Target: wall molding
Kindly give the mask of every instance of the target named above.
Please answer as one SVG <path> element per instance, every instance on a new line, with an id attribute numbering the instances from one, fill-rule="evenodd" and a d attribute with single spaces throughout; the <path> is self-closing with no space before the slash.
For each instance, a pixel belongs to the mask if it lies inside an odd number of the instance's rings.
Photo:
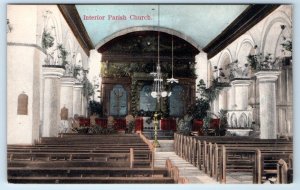
<path id="1" fill-rule="evenodd" d="M 19 46 L 32 47 L 36 48 L 45 54 L 46 54 L 45 50 L 43 48 L 36 44 L 26 43 L 11 42 L 7 42 L 7 45 L 10 46 Z"/>

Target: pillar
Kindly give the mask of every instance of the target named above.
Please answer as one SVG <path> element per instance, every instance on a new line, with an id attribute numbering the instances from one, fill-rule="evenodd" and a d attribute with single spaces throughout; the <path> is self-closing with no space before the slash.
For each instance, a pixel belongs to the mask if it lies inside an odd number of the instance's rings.
<path id="1" fill-rule="evenodd" d="M 82 111 L 81 111 L 83 116 L 87 117 L 87 113 L 88 105 L 87 98 L 83 96 L 82 97 Z"/>
<path id="2" fill-rule="evenodd" d="M 202 79 L 205 83 L 207 88 L 208 82 L 208 78 L 207 73 L 208 63 L 207 54 L 204 52 L 200 52 L 199 54 L 195 56 L 195 62 L 196 60 L 195 68 L 195 72 L 197 76 L 196 82 L 196 86 L 198 85 L 200 80 Z M 196 93 L 196 97 L 198 97 L 199 99 L 200 94 L 198 93 Z"/>
<path id="3" fill-rule="evenodd" d="M 60 108 L 66 107 L 68 110 L 68 118 L 73 117 L 73 89 L 75 81 L 75 79 L 71 77 L 62 77 L 61 80 L 61 95 L 60 104 Z"/>
<path id="4" fill-rule="evenodd" d="M 78 83 L 77 82 L 74 86 L 73 91 L 73 115 L 77 114 L 78 115 L 82 115 L 82 91 L 83 85 Z"/>
<path id="5" fill-rule="evenodd" d="M 231 86 L 231 88 L 230 86 L 227 92 L 227 106 L 228 110 L 234 110 L 235 100 L 235 94 L 234 87 Z"/>
<path id="6" fill-rule="evenodd" d="M 60 79 L 63 75 L 64 71 L 64 69 L 55 67 L 43 67 L 44 87 L 44 99 L 43 104 L 44 104 L 43 108 L 44 108 L 43 116 L 44 122 L 43 121 L 42 137 L 53 137 L 58 135 L 58 128 L 60 117 L 59 119 L 60 107 Z"/>
<path id="7" fill-rule="evenodd" d="M 259 82 L 259 88 L 260 110 L 260 138 L 263 139 L 276 139 L 277 137 L 277 130 L 276 101 L 276 84 L 275 84 L 277 79 L 280 74 L 280 71 L 260 71 L 256 73 L 255 74 Z"/>
<path id="8" fill-rule="evenodd" d="M 234 110 L 247 110 L 248 106 L 248 99 L 249 87 L 251 83 L 251 80 L 245 79 L 247 80 L 233 80 L 231 83 L 231 85 L 234 89 L 235 106 Z"/>
<path id="9" fill-rule="evenodd" d="M 228 87 L 224 87 L 221 91 L 219 95 L 219 110 L 228 110 L 227 103 L 227 94 L 229 89 Z"/>

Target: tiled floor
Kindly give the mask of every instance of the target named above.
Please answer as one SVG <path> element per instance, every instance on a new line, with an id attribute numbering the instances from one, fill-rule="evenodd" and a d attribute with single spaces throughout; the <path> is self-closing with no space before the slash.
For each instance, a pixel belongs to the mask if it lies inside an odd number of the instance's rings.
<path id="1" fill-rule="evenodd" d="M 218 184 L 219 182 L 212 178 L 208 175 L 203 172 L 205 171 L 200 170 L 177 155 L 175 153 L 173 147 L 173 141 L 171 140 L 159 140 L 161 147 L 157 149 L 156 153 L 155 154 L 155 166 L 158 167 L 165 167 L 166 160 L 169 158 L 175 166 L 177 166 L 179 170 L 180 176 L 181 177 L 186 177 L 189 181 L 189 183 L 196 184 Z M 229 173 L 227 174 L 226 183 L 229 184 L 252 184 L 252 175 L 248 173 L 243 173 L 239 172 L 237 173 Z"/>

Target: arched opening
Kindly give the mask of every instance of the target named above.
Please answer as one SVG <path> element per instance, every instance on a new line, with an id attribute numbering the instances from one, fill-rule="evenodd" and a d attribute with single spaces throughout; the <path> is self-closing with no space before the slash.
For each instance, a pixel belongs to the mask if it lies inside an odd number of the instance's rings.
<path id="1" fill-rule="evenodd" d="M 158 60 L 158 34 L 160 39 L 159 46 L 159 56 L 163 81 L 164 79 L 164 88 L 169 91 L 172 89 L 172 85 L 166 82 L 166 79 L 172 77 L 172 59 L 173 61 L 173 77 L 179 79 L 179 84 L 185 89 L 184 96 L 192 98 L 184 100 L 182 112 L 174 114 L 177 116 L 183 116 L 186 112 L 187 108 L 195 99 L 195 81 L 196 77 L 195 68 L 195 57 L 200 51 L 187 41 L 176 36 L 164 32 L 150 31 L 140 31 L 136 32 L 128 33 L 117 37 L 99 47 L 97 50 L 102 55 L 101 62 L 102 92 L 103 107 L 111 107 L 104 104 L 109 103 L 106 91 L 110 91 L 114 85 L 122 85 L 131 92 L 129 99 L 129 114 L 144 116 L 146 111 L 161 111 L 166 115 L 170 115 L 169 102 L 169 98 L 164 98 L 157 107 L 156 103 L 156 99 L 151 100 L 151 106 L 147 105 L 149 102 L 143 90 L 145 85 L 150 85 L 146 88 L 152 91 L 153 77 L 149 73 L 156 71 L 156 67 Z M 103 109 L 104 115 L 109 113 Z M 172 40 L 173 42 L 173 49 L 172 46 Z M 172 51 L 174 56 L 172 57 Z"/>

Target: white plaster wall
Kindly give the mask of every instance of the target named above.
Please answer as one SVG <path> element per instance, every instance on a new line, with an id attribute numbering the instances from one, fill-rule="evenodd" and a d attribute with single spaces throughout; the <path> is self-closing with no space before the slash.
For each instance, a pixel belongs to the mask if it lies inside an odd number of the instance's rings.
<path id="1" fill-rule="evenodd" d="M 33 75 L 33 63 L 35 48 L 31 47 L 17 46 L 7 46 L 7 62 L 8 66 L 7 73 L 7 103 L 7 144 L 33 144 L 33 124 L 34 126 L 33 117 L 33 110 L 37 104 L 34 105 L 34 98 Z M 23 92 L 28 96 L 28 115 L 17 115 L 17 107 L 18 95 Z M 26 72 L 24 72 L 24 68 L 26 68 Z"/>
<path id="2" fill-rule="evenodd" d="M 35 100 L 40 100 L 40 62 L 44 59 L 44 54 L 38 47 L 34 46 L 36 39 L 36 34 L 37 6 L 31 5 L 21 6 L 7 5 L 7 17 L 12 25 L 13 28 L 11 32 L 7 34 L 7 40 L 8 44 L 7 49 L 7 99 L 8 103 L 7 112 L 7 144 L 31 144 L 39 137 L 40 115 L 40 102 Z M 17 103 L 18 95 L 23 92 L 28 96 L 28 115 L 17 115 Z"/>
<path id="3" fill-rule="evenodd" d="M 36 43 L 36 39 L 37 11 L 37 6 L 35 5 L 7 5 L 7 17 L 9 20 L 13 28 L 11 33 L 8 33 L 7 38 L 7 42 L 14 42 L 23 43 L 34 44 Z"/>
<path id="4" fill-rule="evenodd" d="M 224 53 L 228 54 L 232 61 L 237 60 L 245 63 L 245 58 L 241 58 L 248 54 L 250 49 L 251 49 L 249 44 L 258 46 L 257 51 L 264 53 L 270 53 L 274 54 L 278 56 L 280 45 L 280 37 L 279 37 L 281 30 L 279 25 L 286 25 L 288 32 L 291 32 L 292 20 L 293 14 L 292 16 L 293 7 L 290 5 L 283 5 L 278 8 L 265 18 L 254 26 L 244 34 L 238 38 L 233 42 L 216 55 L 209 60 L 212 66 L 219 66 L 223 64 L 222 62 Z M 278 102 L 277 111 L 279 116 L 277 121 L 280 125 L 278 127 L 278 132 L 285 131 L 289 131 L 286 133 L 291 134 L 293 130 L 292 127 L 292 96 L 293 92 L 292 87 L 293 85 L 291 67 L 289 72 L 283 72 L 279 77 L 276 88 L 277 93 L 280 97 L 277 97 Z M 250 104 L 254 107 L 253 112 L 253 117 L 256 123 L 260 123 L 259 118 L 259 94 L 258 82 L 250 87 L 249 96 L 249 100 Z M 230 97 L 230 90 L 227 98 L 229 104 L 231 101 L 232 97 Z M 249 75 L 253 76 L 254 72 Z M 230 105 L 229 105 L 228 109 L 230 109 Z"/>
<path id="5" fill-rule="evenodd" d="M 87 77 L 92 84 L 94 85 L 98 85 L 98 88 L 95 89 L 95 92 L 94 97 L 90 98 L 93 99 L 100 102 L 100 100 L 98 97 L 101 93 L 101 83 L 102 81 L 100 77 L 101 65 L 102 54 L 98 53 L 97 50 L 93 49 L 94 50 L 90 50 L 90 55 L 88 60 L 89 70 Z"/>
<path id="6" fill-rule="evenodd" d="M 84 51 L 78 42 L 56 5 L 7 5 L 7 16 L 13 29 L 10 33 L 7 33 L 7 100 L 8 104 L 7 111 L 7 144 L 31 144 L 41 135 L 43 119 L 43 110 L 48 108 L 43 107 L 44 88 L 42 74 L 42 65 L 44 62 L 45 55 L 41 48 L 41 40 L 43 29 L 45 25 L 45 21 L 43 14 L 47 11 L 52 11 L 51 18 L 55 24 L 55 36 L 57 43 L 68 43 L 70 51 L 81 53 L 83 62 L 83 64 L 87 64 L 88 55 Z M 28 115 L 17 115 L 17 103 L 18 95 L 24 91 L 28 96 Z M 66 44 L 63 45 L 67 48 Z M 49 94 L 50 92 L 44 92 Z"/>

